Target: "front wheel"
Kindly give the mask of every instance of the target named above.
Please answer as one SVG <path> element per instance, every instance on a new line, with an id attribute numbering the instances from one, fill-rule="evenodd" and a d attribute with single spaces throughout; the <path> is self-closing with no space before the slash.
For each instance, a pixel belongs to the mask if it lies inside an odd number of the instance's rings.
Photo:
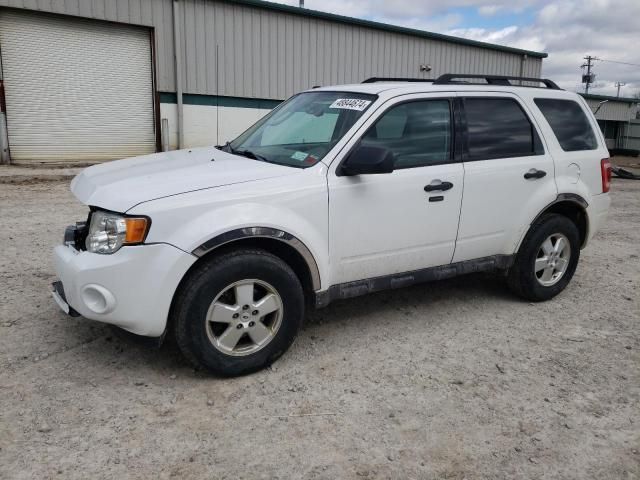
<path id="1" fill-rule="evenodd" d="M 289 348 L 301 325 L 304 314 L 304 295 L 299 279 L 290 267 L 278 257 L 261 250 L 237 250 L 207 260 L 193 271 L 180 288 L 173 311 L 173 317 L 176 340 L 184 355 L 196 365 L 221 376 L 234 376 L 253 372 L 270 364 Z"/>
<path id="2" fill-rule="evenodd" d="M 532 301 L 542 301 L 550 299 L 557 295 L 568 285 L 576 270 L 580 254 L 580 236 L 577 226 L 569 218 L 558 214 L 549 214 L 543 216 L 532 225 L 524 240 L 516 257 L 514 264 L 510 269 L 507 278 L 510 287 L 517 295 Z"/>

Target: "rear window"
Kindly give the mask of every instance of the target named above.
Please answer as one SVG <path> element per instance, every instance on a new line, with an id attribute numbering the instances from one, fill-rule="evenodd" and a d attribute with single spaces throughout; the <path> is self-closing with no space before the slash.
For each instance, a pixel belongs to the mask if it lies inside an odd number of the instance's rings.
<path id="1" fill-rule="evenodd" d="M 469 97 L 464 99 L 464 107 L 466 116 L 468 135 L 468 150 L 469 160 L 478 160 L 536 155 L 542 153 L 541 143 L 533 126 L 523 110 L 515 100 L 508 98 L 497 98 Z"/>
<path id="2" fill-rule="evenodd" d="M 597 148 L 597 141 L 595 135 L 587 117 L 579 104 L 572 100 L 553 99 L 543 98 L 536 98 L 534 101 L 551 127 L 561 147 L 565 151 L 572 151 L 593 150 Z"/>

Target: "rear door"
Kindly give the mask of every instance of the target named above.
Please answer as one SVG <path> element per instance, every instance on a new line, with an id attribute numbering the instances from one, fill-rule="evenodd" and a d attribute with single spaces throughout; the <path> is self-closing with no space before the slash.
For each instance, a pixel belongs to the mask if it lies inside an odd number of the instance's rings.
<path id="1" fill-rule="evenodd" d="M 465 176 L 459 231 L 453 261 L 455 262 L 501 254 L 513 254 L 531 219 L 546 206 L 556 199 L 557 189 L 554 179 L 554 163 L 541 138 L 538 126 L 526 105 L 515 95 L 501 92 L 461 94 L 461 102 L 463 114 L 463 153 Z"/>

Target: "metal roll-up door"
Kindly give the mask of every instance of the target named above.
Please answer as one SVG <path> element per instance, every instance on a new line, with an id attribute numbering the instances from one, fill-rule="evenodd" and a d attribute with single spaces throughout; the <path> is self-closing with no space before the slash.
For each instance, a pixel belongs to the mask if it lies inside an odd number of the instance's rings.
<path id="1" fill-rule="evenodd" d="M 75 18 L 12 10 L 0 10 L 0 48 L 5 96 L 8 138 L 11 160 L 15 163 L 81 163 L 101 161 L 151 153 L 156 151 L 150 31 L 144 28 Z"/>

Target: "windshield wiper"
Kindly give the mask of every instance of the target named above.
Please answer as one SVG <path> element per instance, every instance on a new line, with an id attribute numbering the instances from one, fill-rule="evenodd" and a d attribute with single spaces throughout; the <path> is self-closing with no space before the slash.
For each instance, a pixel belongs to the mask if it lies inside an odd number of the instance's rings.
<path id="1" fill-rule="evenodd" d="M 268 163 L 274 163 L 265 157 L 258 154 L 250 150 L 232 150 L 231 153 L 238 155 L 239 155 L 252 159 L 262 161 Z"/>
<path id="2" fill-rule="evenodd" d="M 226 145 L 219 145 L 214 147 L 222 151 L 233 154 L 256 160 L 261 161 L 268 163 L 276 163 L 250 150 L 236 150 L 232 148 L 230 142 L 226 142 Z"/>
<path id="3" fill-rule="evenodd" d="M 224 144 L 226 145 L 219 145 L 215 146 L 216 149 L 230 153 L 234 154 L 236 153 L 234 149 L 231 146 L 231 142 L 228 141 Z"/>

